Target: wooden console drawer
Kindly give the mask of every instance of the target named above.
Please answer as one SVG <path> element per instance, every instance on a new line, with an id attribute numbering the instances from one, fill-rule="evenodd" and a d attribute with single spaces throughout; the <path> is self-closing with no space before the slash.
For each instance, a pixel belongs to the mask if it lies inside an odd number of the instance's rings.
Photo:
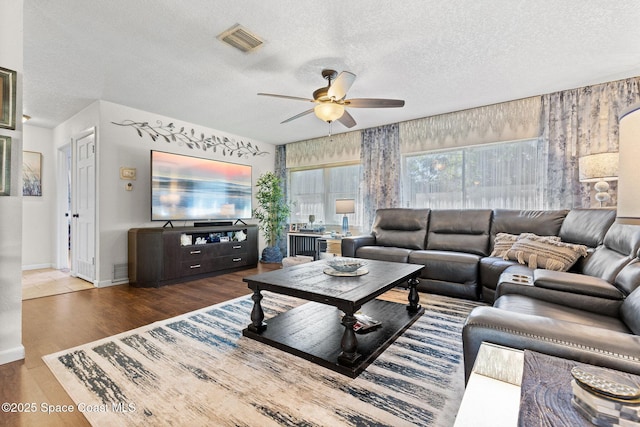
<path id="1" fill-rule="evenodd" d="M 232 268 L 249 265 L 249 257 L 244 254 L 239 254 L 235 255 L 231 255 L 212 258 L 207 258 L 195 259 L 181 262 L 181 275 L 187 276 L 201 274 L 213 271 L 219 270 L 222 268 Z"/>
<path id="2" fill-rule="evenodd" d="M 135 286 L 159 286 L 181 282 L 186 279 L 192 280 L 239 267 L 255 266 L 258 261 L 258 230 L 256 225 L 251 224 L 197 227 L 138 228 L 129 230 L 129 283 Z M 184 241 L 194 242 L 199 239 L 210 239 L 212 235 L 231 239 L 229 241 L 200 244 L 181 245 Z M 239 230 L 247 237 L 241 242 L 232 240 Z"/>
<path id="3" fill-rule="evenodd" d="M 211 243 L 199 245 L 193 245 L 182 247 L 181 251 L 182 261 L 193 260 L 208 257 L 216 257 L 235 254 L 238 253 L 246 253 L 248 249 L 247 243 L 243 242 L 222 242 L 218 243 Z"/>

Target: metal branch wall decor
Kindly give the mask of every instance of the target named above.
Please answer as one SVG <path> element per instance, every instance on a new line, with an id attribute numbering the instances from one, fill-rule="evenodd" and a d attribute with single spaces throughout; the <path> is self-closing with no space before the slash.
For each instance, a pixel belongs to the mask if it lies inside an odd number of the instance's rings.
<path id="1" fill-rule="evenodd" d="M 224 136 L 220 137 L 215 135 L 207 136 L 203 133 L 197 134 L 193 128 L 188 130 L 183 126 L 178 128 L 172 123 L 165 125 L 159 120 L 156 121 L 155 127 L 147 122 L 138 122 L 131 120 L 125 120 L 120 123 L 112 122 L 115 125 L 134 128 L 140 137 L 147 135 L 154 141 L 163 140 L 168 143 L 175 142 L 181 145 L 185 145 L 191 149 L 201 149 L 204 151 L 211 150 L 215 153 L 220 149 L 223 156 L 234 156 L 247 158 L 250 156 L 262 156 L 270 153 L 269 152 L 261 151 L 256 144 L 252 144 L 251 142 L 237 141 Z"/>

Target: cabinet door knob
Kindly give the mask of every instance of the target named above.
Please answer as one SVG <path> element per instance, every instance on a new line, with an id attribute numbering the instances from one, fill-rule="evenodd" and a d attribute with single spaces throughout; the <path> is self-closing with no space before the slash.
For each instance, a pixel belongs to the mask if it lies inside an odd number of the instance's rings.
<path id="1" fill-rule="evenodd" d="M 201 252 L 201 250 L 194 250 L 190 251 L 190 254 L 200 254 Z"/>
<path id="2" fill-rule="evenodd" d="M 195 264 L 197 265 L 192 265 L 191 264 L 190 269 L 192 269 L 200 268 L 202 266 L 199 264 Z"/>
<path id="3" fill-rule="evenodd" d="M 242 258 L 235 258 L 231 261 L 236 262 L 238 262 L 242 260 Z"/>
<path id="4" fill-rule="evenodd" d="M 233 249 L 240 249 L 243 247 L 240 245 L 235 245 L 234 244 Z"/>

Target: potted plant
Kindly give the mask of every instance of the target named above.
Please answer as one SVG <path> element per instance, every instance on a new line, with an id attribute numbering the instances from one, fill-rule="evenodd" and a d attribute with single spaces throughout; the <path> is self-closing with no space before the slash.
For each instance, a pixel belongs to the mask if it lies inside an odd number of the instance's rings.
<path id="1" fill-rule="evenodd" d="M 290 213 L 290 209 L 286 201 L 280 178 L 274 172 L 267 172 L 260 176 L 256 184 L 258 190 L 256 196 L 258 207 L 254 210 L 253 215 L 259 222 L 259 228 L 264 234 L 266 242 L 266 246 L 262 253 L 262 261 L 269 263 L 277 263 L 282 261 L 283 255 L 278 245 L 279 241 L 283 234 Z"/>

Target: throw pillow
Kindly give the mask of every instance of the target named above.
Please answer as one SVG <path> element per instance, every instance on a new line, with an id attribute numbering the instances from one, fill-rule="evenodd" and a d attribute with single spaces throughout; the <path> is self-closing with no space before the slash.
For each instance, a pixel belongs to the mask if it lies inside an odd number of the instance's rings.
<path id="1" fill-rule="evenodd" d="M 540 236 L 533 233 L 521 233 L 518 237 L 518 239 L 529 238 L 540 241 L 547 242 L 545 241 L 560 242 L 561 240 L 562 239 L 558 236 Z"/>
<path id="2" fill-rule="evenodd" d="M 490 256 L 495 257 L 505 257 L 507 253 L 511 248 L 513 244 L 517 241 L 518 235 L 511 234 L 505 233 L 497 233 L 494 240 L 494 245 L 493 250 Z"/>
<path id="3" fill-rule="evenodd" d="M 504 260 L 508 259 L 507 254 L 515 242 L 520 239 L 527 238 L 545 241 L 560 241 L 560 237 L 556 236 L 538 236 L 532 233 L 522 233 L 518 235 L 505 233 L 497 233 L 494 240 L 494 247 L 490 256 L 502 257 Z"/>
<path id="4" fill-rule="evenodd" d="M 525 264 L 532 269 L 541 268 L 558 271 L 566 271 L 577 261 L 579 257 L 587 255 L 587 247 L 583 245 L 572 244 L 546 238 L 542 236 L 526 236 L 517 240 L 507 254 L 508 259 L 514 260 L 521 264 Z"/>

